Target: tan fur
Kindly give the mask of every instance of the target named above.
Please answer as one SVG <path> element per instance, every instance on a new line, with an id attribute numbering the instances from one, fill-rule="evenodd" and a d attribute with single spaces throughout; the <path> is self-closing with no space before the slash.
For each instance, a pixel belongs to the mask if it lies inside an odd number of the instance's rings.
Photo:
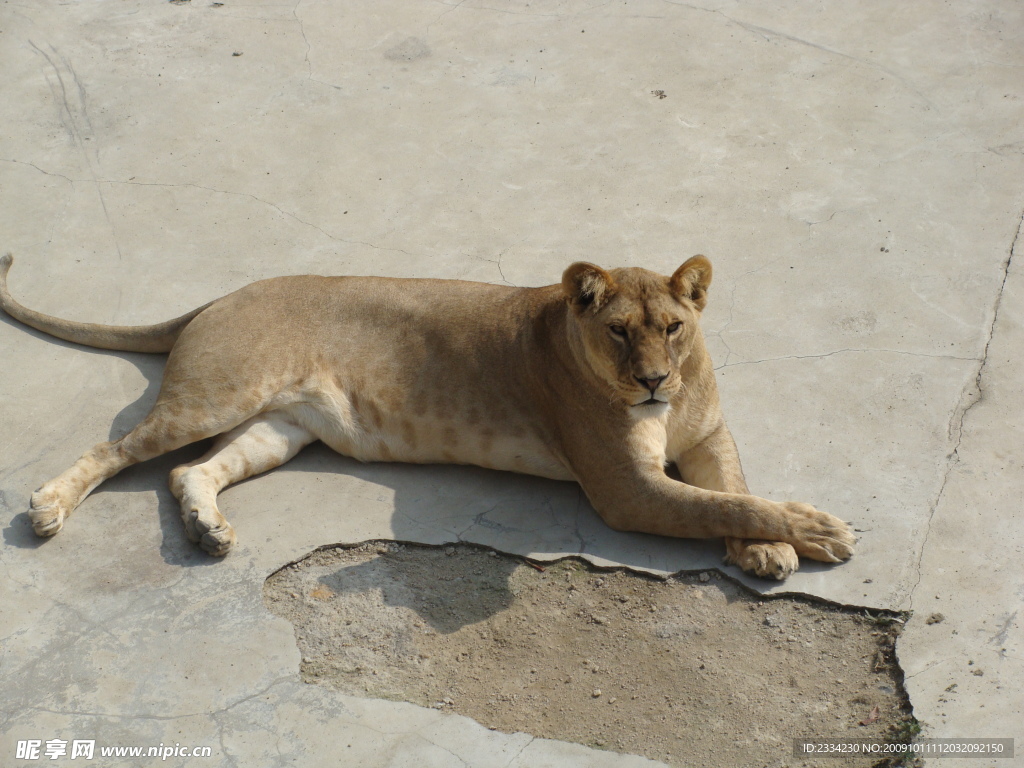
<path id="1" fill-rule="evenodd" d="M 734 443 L 721 415 L 713 370 L 699 325 L 711 279 L 711 264 L 702 255 L 691 258 L 669 277 L 638 268 L 607 270 L 581 262 L 568 267 L 559 286 L 520 288 L 457 281 L 305 276 L 270 279 L 250 285 L 174 321 L 144 328 L 119 328 L 63 321 L 23 308 L 11 297 L 5 280 L 11 257 L 0 260 L 0 307 L 41 331 L 94 346 L 144 351 L 171 349 L 160 392 L 150 415 L 121 440 L 96 446 L 65 472 L 34 493 L 29 514 L 39 536 L 53 535 L 92 488 L 125 467 L 204 438 L 220 436 L 206 456 L 172 471 L 171 482 L 189 536 L 211 554 L 224 555 L 235 542 L 235 532 L 216 507 L 216 496 L 225 486 L 282 464 L 315 439 L 362 461 L 446 462 L 465 463 L 579 482 L 596 510 L 612 528 L 680 537 L 725 537 L 729 561 L 759 576 L 783 579 L 798 567 L 797 554 L 829 563 L 851 556 L 855 539 L 844 522 L 807 504 L 771 501 L 748 494 Z M 668 477 L 667 463 L 675 463 L 683 482 Z"/>

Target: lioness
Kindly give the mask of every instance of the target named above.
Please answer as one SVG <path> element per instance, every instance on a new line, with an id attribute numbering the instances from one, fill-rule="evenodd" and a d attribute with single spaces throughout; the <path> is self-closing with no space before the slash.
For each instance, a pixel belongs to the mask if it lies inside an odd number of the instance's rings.
<path id="1" fill-rule="evenodd" d="M 294 276 L 256 282 L 173 320 L 151 326 L 121 327 L 65 321 L 27 309 L 12 298 L 5 282 L 13 257 L 0 258 L 0 307 L 23 323 L 61 339 L 98 348 L 169 354 L 158 399 L 142 422 L 121 439 L 96 445 L 67 470 L 32 494 L 29 515 L 38 536 L 56 535 L 67 517 L 98 484 L 127 467 L 205 438 L 219 436 L 205 456 L 171 471 L 170 488 L 179 501 L 187 536 L 212 555 L 225 555 L 237 541 L 234 530 L 218 509 L 215 498 L 224 487 L 283 464 L 318 438 L 338 452 L 365 461 L 466 463 L 578 482 L 601 517 L 612 529 L 691 538 L 725 537 L 728 561 L 759 576 L 784 579 L 798 568 L 798 555 L 830 563 L 850 558 L 855 540 L 844 521 L 804 503 L 770 501 L 749 494 L 734 443 L 721 414 L 713 370 L 699 324 L 711 279 L 711 263 L 696 255 L 667 277 L 639 268 L 605 270 L 590 263 L 572 263 L 557 286 L 522 288 L 448 280 Z M 665 474 L 669 462 L 677 466 L 682 482 Z"/>

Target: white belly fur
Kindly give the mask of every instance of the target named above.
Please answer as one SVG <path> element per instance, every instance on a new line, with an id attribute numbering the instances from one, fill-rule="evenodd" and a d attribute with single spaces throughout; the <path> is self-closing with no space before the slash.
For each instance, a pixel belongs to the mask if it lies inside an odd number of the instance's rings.
<path id="1" fill-rule="evenodd" d="M 466 464 L 563 480 L 575 479 L 570 471 L 538 438 L 525 428 L 496 429 L 483 417 L 475 425 L 457 418 L 443 419 L 427 414 L 419 416 L 402 411 L 390 412 L 371 396 L 358 397 L 356 406 L 348 393 L 332 383 L 319 382 L 315 387 L 306 386 L 278 395 L 267 409 L 286 411 L 295 422 L 311 432 L 335 451 L 362 461 L 392 461 L 414 463 L 443 463 Z"/>

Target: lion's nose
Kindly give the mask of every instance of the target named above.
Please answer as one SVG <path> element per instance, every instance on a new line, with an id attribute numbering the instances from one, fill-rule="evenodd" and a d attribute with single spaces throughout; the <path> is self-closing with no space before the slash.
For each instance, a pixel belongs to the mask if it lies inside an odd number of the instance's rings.
<path id="1" fill-rule="evenodd" d="M 660 385 L 667 377 L 665 374 L 660 376 L 656 375 L 653 377 L 636 377 L 637 380 L 650 391 L 653 395 Z"/>

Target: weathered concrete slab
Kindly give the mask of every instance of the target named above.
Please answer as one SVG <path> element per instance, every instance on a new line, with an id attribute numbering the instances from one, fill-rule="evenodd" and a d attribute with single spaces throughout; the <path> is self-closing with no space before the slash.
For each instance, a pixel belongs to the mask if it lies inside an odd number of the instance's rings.
<path id="1" fill-rule="evenodd" d="M 260 277 L 307 272 L 453 277 L 526 285 L 553 283 L 572 259 L 671 270 L 695 251 L 709 254 L 717 272 L 705 321 L 729 418 L 753 489 L 770 497 L 804 499 L 854 521 L 862 536 L 858 555 L 841 569 L 807 565 L 782 587 L 843 602 L 916 611 L 900 648 L 917 714 L 936 736 L 1021 738 L 1021 626 L 1019 406 L 1020 291 L 1012 255 L 1024 208 L 1022 11 L 1014 2 L 828 3 L 813 8 L 770 3 L 538 2 L 223 3 L 91 2 L 1 5 L 0 247 L 17 255 L 11 288 L 29 306 L 71 318 L 124 324 L 164 320 Z M 434 543 L 462 538 L 540 557 L 582 552 L 596 559 L 662 571 L 718 565 L 720 546 L 614 534 L 601 525 L 573 485 L 460 468 L 362 466 L 314 448 L 280 471 L 225 492 L 222 507 L 237 527 L 241 548 L 224 562 L 210 563 L 186 543 L 164 480 L 174 457 L 128 471 L 94 494 L 55 540 L 39 545 L 22 514 L 30 491 L 69 465 L 87 446 L 130 428 L 154 399 L 162 365 L 158 358 L 84 350 L 53 341 L 0 321 L 0 500 L 4 513 L 0 590 L 0 754 L 8 761 L 19 738 L 95 738 L 104 744 L 194 743 L 214 746 L 214 764 L 307 763 L 357 750 L 362 765 L 451 764 L 453 752 L 470 765 L 627 764 L 633 759 L 493 732 L 404 705 L 348 699 L 299 686 L 292 629 L 263 610 L 259 595 L 266 574 L 320 544 L 385 536 Z"/>

